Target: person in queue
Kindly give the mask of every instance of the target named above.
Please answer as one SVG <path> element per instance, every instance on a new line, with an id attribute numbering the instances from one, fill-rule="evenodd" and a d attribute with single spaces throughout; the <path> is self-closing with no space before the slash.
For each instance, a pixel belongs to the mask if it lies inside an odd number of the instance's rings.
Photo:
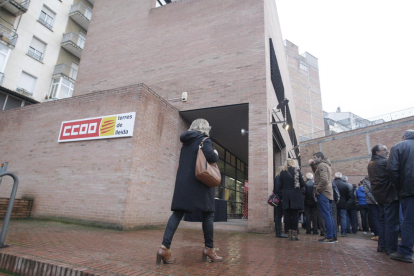
<path id="1" fill-rule="evenodd" d="M 214 163 L 218 161 L 219 157 L 217 152 L 213 147 L 209 134 L 211 128 L 208 122 L 203 119 L 195 119 L 192 123 L 188 131 L 181 134 L 180 139 L 183 145 L 181 149 L 179 162 L 171 208 L 173 212 L 168 221 L 163 238 L 162 243 L 156 255 L 156 263 L 159 264 L 161 260 L 165 263 L 170 264 L 176 261 L 171 255 L 170 248 L 174 234 L 179 224 L 185 213 L 200 213 L 202 218 L 202 227 L 204 235 L 204 248 L 202 251 L 202 260 L 205 261 L 209 258 L 214 262 L 220 262 L 224 259 L 217 255 L 213 240 L 213 230 L 214 212 L 215 208 L 214 203 L 214 189 L 205 185 L 195 177 L 195 165 L 200 143 L 205 139 L 203 143 L 202 150 L 206 158 L 209 163 Z"/>
<path id="2" fill-rule="evenodd" d="M 303 197 L 301 189 L 305 185 L 302 174 L 300 170 L 296 165 L 294 159 L 288 159 L 286 168 L 280 174 L 280 186 L 278 190 L 278 194 L 282 200 L 282 207 L 285 213 L 284 216 L 284 220 L 289 234 L 288 234 L 290 241 L 299 241 L 298 232 L 298 216 L 299 210 L 304 210 L 304 204 Z"/>

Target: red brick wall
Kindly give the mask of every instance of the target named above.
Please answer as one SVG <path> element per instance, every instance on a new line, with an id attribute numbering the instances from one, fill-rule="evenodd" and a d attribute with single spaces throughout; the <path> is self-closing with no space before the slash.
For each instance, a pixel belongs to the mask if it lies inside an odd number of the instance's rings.
<path id="1" fill-rule="evenodd" d="M 12 218 L 28 218 L 30 217 L 33 204 L 33 200 L 21 199 L 15 199 L 12 210 L 11 217 Z M 10 199 L 8 198 L 0 198 L 0 218 L 3 219 L 5 218 L 9 203 Z"/>
<path id="2" fill-rule="evenodd" d="M 81 220 L 101 223 L 118 227 L 135 226 L 151 224 L 164 224 L 168 216 L 180 146 L 179 135 L 185 126 L 176 109 L 171 106 L 144 85 L 135 85 L 93 93 L 66 99 L 19 108 L 0 113 L 0 134 L 1 162 L 9 162 L 8 170 L 15 173 L 19 178 L 17 197 L 25 196 L 34 199 L 33 217 L 48 217 Z M 61 121 L 74 120 L 130 112 L 137 112 L 133 137 L 60 143 L 57 142 Z M 9 197 L 12 184 L 11 178 L 3 177 L 0 196 Z M 150 212 L 146 206 L 154 206 L 154 198 L 159 198 L 158 212 Z M 138 166 L 146 169 L 137 170 Z"/>
<path id="3" fill-rule="evenodd" d="M 389 148 L 401 141 L 402 134 L 405 130 L 412 129 L 414 125 L 414 117 L 410 117 L 394 121 L 368 127 L 311 140 L 301 143 L 302 172 L 305 174 L 312 171 L 307 163 L 315 152 L 322 151 L 327 158 L 332 162 L 332 168 L 333 172 L 342 172 L 342 174 L 348 176 L 350 183 L 356 184 L 367 175 L 367 167 L 371 154 L 371 149 L 377 144 L 383 144 Z"/>

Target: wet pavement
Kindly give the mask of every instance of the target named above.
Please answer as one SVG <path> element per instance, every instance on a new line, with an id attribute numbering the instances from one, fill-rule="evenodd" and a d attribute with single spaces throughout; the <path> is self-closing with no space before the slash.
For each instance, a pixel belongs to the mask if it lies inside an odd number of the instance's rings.
<path id="1" fill-rule="evenodd" d="M 9 247 L 0 249 L 0 254 L 20 257 L 56 266 L 67 267 L 97 275 L 294 275 L 414 275 L 414 264 L 400 262 L 392 260 L 384 253 L 376 252 L 377 243 L 371 240 L 369 235 L 363 235 L 362 232 L 342 238 L 338 237 L 340 243 L 332 244 L 318 243 L 319 235 L 307 235 L 301 230 L 300 241 L 295 242 L 274 237 L 274 234 L 260 234 L 233 232 L 219 230 L 215 231 L 215 246 L 219 248 L 218 254 L 225 259 L 222 263 L 202 263 L 203 237 L 201 230 L 181 228 L 177 230 L 171 247 L 173 256 L 178 261 L 174 264 L 155 265 L 156 251 L 160 245 L 164 229 L 158 228 L 129 231 L 119 231 L 39 220 L 11 220 L 5 242 Z"/>

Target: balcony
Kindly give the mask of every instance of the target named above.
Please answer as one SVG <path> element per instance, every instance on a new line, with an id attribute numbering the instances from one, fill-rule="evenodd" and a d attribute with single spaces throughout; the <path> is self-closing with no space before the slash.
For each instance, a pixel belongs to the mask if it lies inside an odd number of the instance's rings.
<path id="1" fill-rule="evenodd" d="M 62 47 L 74 55 L 79 58 L 81 58 L 82 53 L 85 43 L 85 38 L 73 32 L 69 32 L 71 33 L 64 34 L 63 37 L 61 45 Z"/>
<path id="2" fill-rule="evenodd" d="M 14 15 L 17 16 L 24 14 L 26 12 L 27 12 L 29 6 L 30 0 L 0 0 L 0 6 L 2 7 Z"/>
<path id="3" fill-rule="evenodd" d="M 18 88 L 17 86 L 16 91 L 26 96 L 32 97 L 33 95 L 33 93 L 23 88 L 19 87 Z"/>
<path id="4" fill-rule="evenodd" d="M 88 8 L 83 4 L 81 2 L 77 4 L 72 6 L 69 15 L 72 19 L 86 30 L 88 30 L 89 24 L 92 14 L 92 10 Z"/>
<path id="5" fill-rule="evenodd" d="M 15 31 L 16 30 L 10 29 L 14 26 L 8 22 L 0 17 L 0 40 L 5 43 L 8 47 L 13 49 L 15 46 L 17 41 L 18 35 Z M 6 24 L 10 25 L 11 28 L 8 27 L 4 24 Z"/>
<path id="6" fill-rule="evenodd" d="M 71 79 L 71 80 L 75 81 L 77 76 L 78 71 L 69 65 L 65 63 L 60 64 L 56 65 L 54 71 L 53 76 L 64 76 Z"/>

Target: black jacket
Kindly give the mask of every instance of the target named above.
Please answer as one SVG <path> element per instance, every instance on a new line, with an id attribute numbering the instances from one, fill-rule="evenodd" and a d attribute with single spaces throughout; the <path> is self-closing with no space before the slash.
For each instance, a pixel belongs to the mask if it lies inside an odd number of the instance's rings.
<path id="1" fill-rule="evenodd" d="M 371 183 L 371 191 L 375 199 L 378 204 L 388 204 L 393 202 L 396 198 L 397 191 L 391 183 L 390 179 L 389 174 L 386 168 L 387 166 L 387 158 L 378 155 L 374 155 L 368 164 L 368 172 L 369 180 Z"/>
<path id="2" fill-rule="evenodd" d="M 394 185 L 399 193 L 400 197 L 405 197 L 414 196 L 414 133 L 410 133 L 405 140 L 397 144 L 393 147 L 391 149 L 390 155 L 388 160 L 388 164 L 387 168 L 390 175 L 391 180 Z"/>
<path id="3" fill-rule="evenodd" d="M 199 212 L 214 212 L 214 188 L 210 188 L 205 185 L 195 178 L 195 164 L 200 142 L 207 136 L 197 131 L 188 131 L 180 135 L 180 139 L 183 144 L 180 155 L 179 166 L 177 173 L 174 192 L 171 209 L 173 211 L 183 211 L 188 213 Z M 219 157 L 214 151 L 212 145 L 212 141 L 209 139 L 205 139 L 202 150 L 208 162 L 213 163 L 218 161 Z"/>
<path id="4" fill-rule="evenodd" d="M 314 181 L 312 180 L 308 180 L 305 184 L 304 189 L 303 187 L 305 198 L 305 203 L 304 201 L 305 206 L 313 207 L 317 205 L 314 194 Z"/>
<path id="5" fill-rule="evenodd" d="M 340 198 L 338 203 L 337 204 L 337 208 L 340 209 L 346 209 L 346 205 L 348 201 L 352 198 L 352 185 L 346 182 L 339 178 L 337 178 L 332 182 L 334 182 L 338 189 L 340 194 Z"/>
<path id="6" fill-rule="evenodd" d="M 296 189 L 294 186 L 294 168 L 289 167 L 287 171 L 282 171 L 280 174 L 280 186 L 278 190 L 278 194 L 282 199 L 282 209 L 293 209 L 304 210 L 304 201 L 301 189 L 305 184 L 303 179 L 302 174 L 299 169 L 299 178 L 300 188 Z"/>
<path id="7" fill-rule="evenodd" d="M 351 190 L 352 195 L 350 199 L 347 201 L 346 205 L 346 209 L 349 210 L 357 209 L 356 198 L 356 187 L 352 187 L 354 186 L 350 184 L 351 186 L 352 192 Z"/>

